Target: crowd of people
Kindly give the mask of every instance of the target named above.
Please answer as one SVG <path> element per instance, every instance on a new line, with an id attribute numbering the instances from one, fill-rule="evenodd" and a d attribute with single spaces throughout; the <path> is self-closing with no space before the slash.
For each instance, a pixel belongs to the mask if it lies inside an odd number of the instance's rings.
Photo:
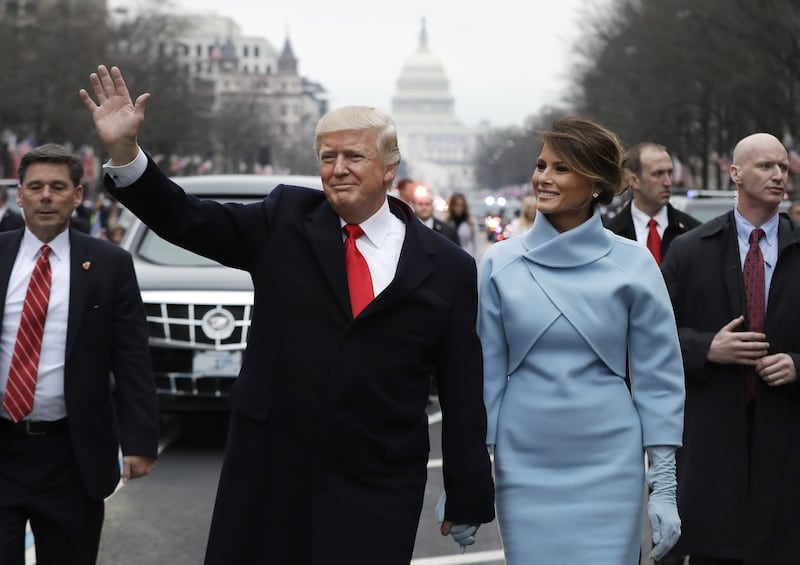
<path id="1" fill-rule="evenodd" d="M 317 123 L 314 144 L 324 191 L 281 185 L 260 203 L 246 204 L 207 202 L 189 195 L 163 173 L 138 142 L 150 93 L 133 98 L 119 68 L 99 66 L 80 95 L 109 156 L 104 181 L 109 194 L 170 242 L 252 274 L 256 298 L 245 360 L 231 395 L 229 432 L 204 563 L 245 563 L 406 565 L 410 562 L 425 494 L 429 445 L 426 407 L 433 382 L 441 406 L 444 491 L 437 507 L 441 532 L 464 550 L 480 538 L 479 527 L 497 518 L 508 565 L 571 563 L 633 565 L 641 560 L 643 520 L 653 536 L 648 556 L 659 563 L 702 565 L 783 565 L 800 561 L 794 538 L 794 516 L 800 504 L 800 443 L 792 439 L 800 424 L 800 335 L 795 328 L 800 312 L 800 229 L 796 217 L 779 213 L 789 173 L 787 150 L 773 134 L 755 132 L 737 143 L 729 173 L 738 195 L 735 209 L 703 224 L 670 206 L 673 170 L 668 148 L 650 141 L 624 148 L 614 131 L 584 117 L 564 116 L 536 135 L 541 143 L 515 236 L 479 252 L 479 228 L 462 193 L 451 194 L 443 219 L 436 216 L 432 189 L 406 178 L 395 183 L 401 156 L 392 117 L 370 106 L 349 106 L 331 110 Z M 18 197 L 25 219 L 0 235 L 0 287 L 6 287 L 0 331 L 0 555 L 21 564 L 25 520 L 31 521 L 39 564 L 95 564 L 103 516 L 103 499 L 120 475 L 114 456 L 121 444 L 124 480 L 147 475 L 155 468 L 157 413 L 142 304 L 128 252 L 81 233 L 70 221 L 83 196 L 78 162 L 60 146 L 46 145 L 22 159 Z M 633 199 L 605 225 L 599 209 L 630 188 Z M 304 327 L 304 341 L 283 330 L 286 318 Z"/>

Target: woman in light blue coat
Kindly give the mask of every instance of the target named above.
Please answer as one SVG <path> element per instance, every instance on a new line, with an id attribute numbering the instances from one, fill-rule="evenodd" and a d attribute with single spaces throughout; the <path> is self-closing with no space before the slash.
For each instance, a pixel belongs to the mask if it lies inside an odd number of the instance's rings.
<path id="1" fill-rule="evenodd" d="M 495 244 L 486 253 L 480 266 L 478 327 L 484 354 L 484 394 L 488 418 L 487 444 L 494 447 L 498 520 L 508 565 L 554 564 L 629 565 L 638 564 L 645 449 L 651 463 L 646 479 L 652 490 L 648 507 L 655 545 L 651 556 L 660 560 L 678 539 L 680 527 L 675 500 L 674 452 L 681 443 L 684 399 L 683 368 L 671 303 L 659 269 L 648 250 L 603 228 L 596 203 L 609 203 L 622 183 L 623 153 L 615 134 L 588 120 L 572 117 L 558 119 L 551 131 L 538 133 L 543 143 L 532 180 L 539 211 L 532 229 L 523 236 Z"/>

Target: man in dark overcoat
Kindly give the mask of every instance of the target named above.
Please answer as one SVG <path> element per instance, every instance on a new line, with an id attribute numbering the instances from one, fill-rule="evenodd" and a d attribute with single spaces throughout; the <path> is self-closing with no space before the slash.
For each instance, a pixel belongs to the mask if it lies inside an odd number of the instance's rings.
<path id="1" fill-rule="evenodd" d="M 169 180 L 137 145 L 148 93 L 132 100 L 119 69 L 100 66 L 91 80 L 98 103 L 80 91 L 111 158 L 106 170 L 113 195 L 165 239 L 226 265 L 248 271 L 254 281 L 254 311 L 243 364 L 232 393 L 230 428 L 205 560 L 206 565 L 250 564 L 309 565 L 407 565 L 410 561 L 425 492 L 429 446 L 427 406 L 430 374 L 435 370 L 443 416 L 442 450 L 446 503 L 442 532 L 467 545 L 475 540 L 458 536 L 494 518 L 492 473 L 486 445 L 486 416 L 483 403 L 481 350 L 476 331 L 477 299 L 476 263 L 470 256 L 421 224 L 408 206 L 387 195 L 401 161 L 394 124 L 387 114 L 361 105 L 328 112 L 318 123 L 315 146 L 324 191 L 281 185 L 262 201 L 248 205 L 198 200 Z"/>
<path id="2" fill-rule="evenodd" d="M 678 504 L 682 522 L 682 536 L 673 553 L 691 555 L 691 565 L 784 565 L 800 562 L 800 546 L 797 542 L 797 513 L 800 508 L 800 386 L 797 379 L 800 362 L 800 235 L 787 216 L 777 213 L 789 179 L 787 151 L 776 137 L 761 132 L 744 138 L 736 145 L 730 176 L 737 189 L 737 208 L 675 239 L 662 268 L 673 301 L 685 367 L 687 393 L 683 447 L 678 451 Z M 745 299 L 747 256 L 750 251 L 755 255 L 752 265 L 763 264 L 762 296 L 766 309 L 753 309 L 754 298 Z"/>

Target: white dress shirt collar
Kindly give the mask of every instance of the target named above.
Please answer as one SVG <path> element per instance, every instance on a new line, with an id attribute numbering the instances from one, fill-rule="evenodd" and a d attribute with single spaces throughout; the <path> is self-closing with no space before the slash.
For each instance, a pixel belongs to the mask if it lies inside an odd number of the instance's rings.
<path id="1" fill-rule="evenodd" d="M 734 208 L 735 222 L 739 241 L 745 244 L 745 250 L 749 245 L 750 232 L 757 227 L 752 224 L 739 213 L 738 209 Z M 759 227 L 763 230 L 765 234 L 763 238 L 764 242 L 769 249 L 777 243 L 778 226 L 779 220 L 779 214 L 776 214 Z"/>
<path id="2" fill-rule="evenodd" d="M 47 244 L 51 249 L 51 257 L 55 256 L 59 260 L 68 260 L 68 256 L 70 248 L 69 237 L 69 230 L 67 229 L 60 233 L 51 241 Z M 19 252 L 33 260 L 37 259 L 40 248 L 45 244 L 41 241 L 26 227 Z"/>
<path id="3" fill-rule="evenodd" d="M 359 225 L 372 245 L 379 248 L 382 247 L 389 234 L 391 227 L 391 222 L 395 217 L 391 212 L 389 207 L 388 200 L 384 200 L 382 205 L 377 212 L 361 223 Z M 340 216 L 340 224 L 343 229 L 346 223 Z"/>
<path id="4" fill-rule="evenodd" d="M 637 240 L 640 230 L 646 233 L 649 228 L 648 224 L 651 217 L 636 206 L 634 202 L 631 202 L 631 214 L 637 233 Z M 657 223 L 657 230 L 660 236 L 662 236 L 668 224 L 668 219 L 667 206 L 662 206 L 656 215 L 652 217 Z"/>

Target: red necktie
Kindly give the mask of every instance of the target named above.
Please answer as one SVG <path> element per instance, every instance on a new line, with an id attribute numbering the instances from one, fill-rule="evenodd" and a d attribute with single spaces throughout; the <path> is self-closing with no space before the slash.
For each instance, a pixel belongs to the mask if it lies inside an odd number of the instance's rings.
<path id="1" fill-rule="evenodd" d="M 651 252 L 660 267 L 661 261 L 661 239 L 656 228 L 657 222 L 651 218 L 648 223 L 649 230 L 647 240 L 647 247 Z"/>
<path id="2" fill-rule="evenodd" d="M 49 246 L 45 245 L 41 247 L 41 254 L 36 263 L 31 276 L 24 301 L 19 328 L 10 366 L 3 406 L 14 422 L 18 422 L 31 412 L 33 406 L 43 331 L 48 307 L 51 283 L 51 268 L 48 256 L 51 250 Z"/>
<path id="3" fill-rule="evenodd" d="M 347 224 L 344 228 L 347 235 L 345 242 L 345 259 L 352 312 L 354 319 L 374 297 L 371 275 L 366 260 L 357 248 L 355 240 L 364 235 L 364 231 L 356 224 Z"/>
<path id="4" fill-rule="evenodd" d="M 764 230 L 757 228 L 750 233 L 750 245 L 744 262 L 743 275 L 747 312 L 748 331 L 763 332 L 764 328 L 765 306 L 765 281 L 764 262 L 759 243 L 760 238 L 764 236 Z M 755 395 L 757 374 L 754 368 L 748 367 L 746 372 L 745 383 L 745 396 L 747 402 L 751 401 Z"/>

